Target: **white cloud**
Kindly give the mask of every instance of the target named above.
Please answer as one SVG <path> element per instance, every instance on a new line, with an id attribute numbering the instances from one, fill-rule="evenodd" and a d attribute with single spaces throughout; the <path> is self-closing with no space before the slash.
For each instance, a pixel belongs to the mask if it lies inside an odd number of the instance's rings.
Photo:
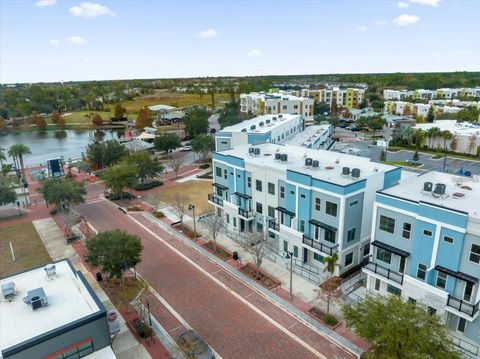
<path id="1" fill-rule="evenodd" d="M 408 0 L 412 3 L 426 5 L 435 7 L 439 6 L 439 4 L 441 0 Z"/>
<path id="2" fill-rule="evenodd" d="M 247 54 L 248 56 L 253 57 L 257 57 L 262 55 L 264 53 L 258 49 L 253 49 L 247 52 Z"/>
<path id="3" fill-rule="evenodd" d="M 410 6 L 410 4 L 405 2 L 398 2 L 398 7 L 401 8 L 406 8 Z"/>
<path id="4" fill-rule="evenodd" d="M 116 15 L 112 10 L 105 6 L 97 3 L 84 2 L 77 6 L 70 8 L 70 13 L 76 16 L 88 18 L 94 18 L 100 16 L 107 15 L 112 17 Z"/>
<path id="5" fill-rule="evenodd" d="M 40 7 L 52 6 L 53 5 L 56 3 L 56 0 L 40 0 L 35 3 L 35 6 Z"/>
<path id="6" fill-rule="evenodd" d="M 207 29 L 197 34 L 198 37 L 203 38 L 209 38 L 214 37 L 218 35 L 217 31 L 214 29 Z"/>
<path id="7" fill-rule="evenodd" d="M 420 20 L 420 17 L 413 15 L 402 14 L 395 19 L 394 18 L 393 23 L 399 26 L 404 26 L 416 23 L 417 22 Z"/>
<path id="8" fill-rule="evenodd" d="M 51 45 L 56 46 L 60 45 L 60 41 L 56 39 L 50 39 L 49 42 Z"/>
<path id="9" fill-rule="evenodd" d="M 376 25 L 385 25 L 389 22 L 388 21 L 384 19 L 385 20 L 378 20 L 373 23 Z"/>
<path id="10" fill-rule="evenodd" d="M 355 29 L 359 32 L 366 32 L 367 30 L 367 26 L 360 26 Z"/>
<path id="11" fill-rule="evenodd" d="M 84 38 L 79 36 L 70 36 L 67 40 L 69 43 L 77 45 L 82 45 L 87 42 L 87 39 Z"/>

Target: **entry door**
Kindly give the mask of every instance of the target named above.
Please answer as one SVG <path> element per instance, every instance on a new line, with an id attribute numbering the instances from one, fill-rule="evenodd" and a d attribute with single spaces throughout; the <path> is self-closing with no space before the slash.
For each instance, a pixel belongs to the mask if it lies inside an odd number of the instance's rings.
<path id="1" fill-rule="evenodd" d="M 405 257 L 401 257 L 400 259 L 399 270 L 400 273 L 404 273 L 405 269 L 405 259 L 406 261 Z"/>
<path id="2" fill-rule="evenodd" d="M 242 219 L 240 219 L 240 232 L 244 232 L 245 230 L 245 221 Z"/>
<path id="3" fill-rule="evenodd" d="M 307 263 L 308 259 L 309 252 L 308 249 L 304 248 L 303 249 L 303 262 L 306 263 Z"/>

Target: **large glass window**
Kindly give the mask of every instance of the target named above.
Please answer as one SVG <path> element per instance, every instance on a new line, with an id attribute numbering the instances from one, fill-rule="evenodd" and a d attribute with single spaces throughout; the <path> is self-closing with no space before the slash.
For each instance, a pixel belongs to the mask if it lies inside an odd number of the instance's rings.
<path id="1" fill-rule="evenodd" d="M 410 239 L 411 235 L 411 224 L 407 222 L 404 222 L 403 224 L 402 237 L 405 239 Z"/>
<path id="2" fill-rule="evenodd" d="M 321 207 L 321 199 L 319 198 L 315 198 L 315 209 L 316 211 L 320 211 Z"/>
<path id="3" fill-rule="evenodd" d="M 480 245 L 474 244 L 472 244 L 471 249 L 469 260 L 472 262 L 479 264 L 480 264 Z"/>
<path id="4" fill-rule="evenodd" d="M 258 180 L 256 180 L 256 190 L 260 192 L 262 192 L 262 181 Z"/>
<path id="5" fill-rule="evenodd" d="M 221 177 L 222 175 L 222 169 L 220 167 L 216 167 L 216 176 Z"/>
<path id="6" fill-rule="evenodd" d="M 379 260 L 389 264 L 391 263 L 391 252 L 385 250 L 380 248 L 377 248 L 377 251 L 376 258 Z"/>
<path id="7" fill-rule="evenodd" d="M 447 278 L 447 274 L 446 274 L 442 272 L 438 272 L 436 284 L 437 287 L 444 289 L 446 288 Z"/>
<path id="8" fill-rule="evenodd" d="M 263 205 L 261 203 L 257 202 L 256 203 L 256 212 L 262 214 L 263 212 Z"/>
<path id="9" fill-rule="evenodd" d="M 62 351 L 56 353 L 49 357 L 53 359 L 77 359 L 85 357 L 94 352 L 92 338 L 87 340 L 79 343 L 67 348 Z"/>
<path id="10" fill-rule="evenodd" d="M 355 240 L 356 228 L 354 228 L 350 229 L 347 233 L 347 243 L 348 243 Z"/>
<path id="11" fill-rule="evenodd" d="M 401 290 L 398 288 L 389 284 L 387 286 L 387 292 L 394 295 L 399 296 L 401 295 Z"/>
<path id="12" fill-rule="evenodd" d="M 275 193 L 275 185 L 272 183 L 268 182 L 268 193 L 274 195 Z"/>
<path id="13" fill-rule="evenodd" d="M 305 222 L 304 220 L 300 220 L 299 225 L 299 231 L 303 233 L 305 230 Z"/>
<path id="14" fill-rule="evenodd" d="M 330 230 L 325 230 L 324 240 L 331 243 L 335 243 L 335 232 Z"/>
<path id="15" fill-rule="evenodd" d="M 353 252 L 350 253 L 345 256 L 345 267 L 346 267 L 352 264 L 353 262 Z"/>
<path id="16" fill-rule="evenodd" d="M 274 207 L 270 206 L 268 206 L 268 216 L 272 218 L 274 218 L 275 214 L 275 212 Z"/>
<path id="17" fill-rule="evenodd" d="M 417 277 L 418 279 L 425 280 L 426 276 L 426 272 L 427 268 L 425 264 L 421 263 L 419 263 L 417 269 Z"/>
<path id="18" fill-rule="evenodd" d="M 394 232 L 395 224 L 395 220 L 391 218 L 381 215 L 380 216 L 380 220 L 379 229 L 393 234 Z"/>
<path id="19" fill-rule="evenodd" d="M 327 201 L 326 204 L 326 214 L 328 214 L 335 217 L 337 216 L 337 205 L 338 204 Z"/>
<path id="20" fill-rule="evenodd" d="M 285 187 L 281 186 L 280 187 L 280 198 L 285 198 Z"/>

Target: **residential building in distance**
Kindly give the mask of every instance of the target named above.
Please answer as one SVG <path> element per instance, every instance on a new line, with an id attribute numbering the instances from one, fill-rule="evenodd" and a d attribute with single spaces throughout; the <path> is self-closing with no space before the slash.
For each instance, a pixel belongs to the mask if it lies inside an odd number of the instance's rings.
<path id="1" fill-rule="evenodd" d="M 383 89 L 383 95 L 385 100 L 402 100 L 410 98 L 427 100 L 434 99 L 453 99 L 463 97 L 480 98 L 480 87 L 473 88 L 443 88 L 435 90 L 426 90 L 422 89 L 414 90 L 401 90 Z"/>
<path id="2" fill-rule="evenodd" d="M 454 103 L 450 103 L 444 100 L 430 100 L 428 104 L 407 102 L 403 101 L 386 101 L 384 109 L 386 113 L 393 115 L 412 116 L 419 115 L 425 117 L 428 115 L 429 109 L 433 106 L 436 114 L 453 114 L 459 112 L 463 108 L 456 106 L 450 106 Z M 475 102 L 471 102 L 474 104 L 473 106 L 477 107 Z"/>
<path id="3" fill-rule="evenodd" d="M 272 143 L 282 143 L 294 137 L 295 135 L 304 130 L 304 121 L 303 116 L 299 115 L 280 114 L 278 115 L 265 115 L 256 117 L 231 126 L 226 127 L 215 134 L 215 143 L 216 151 L 221 151 L 231 149 L 239 145 L 249 144 Z"/>
<path id="4" fill-rule="evenodd" d="M 253 146 L 243 145 L 213 154 L 214 193 L 209 195 L 209 201 L 225 219 L 227 233 L 241 236 L 253 231 L 263 233 L 269 239 L 271 247 L 277 252 L 292 251 L 297 266 L 321 272 L 323 257 L 337 254 L 340 267 L 336 269 L 337 274 L 351 270 L 369 254 L 372 209 L 376 191 L 388 188 L 398 183 L 401 175 L 401 168 L 372 162 L 367 158 L 322 150 L 315 150 L 297 146 L 268 143 Z"/>
<path id="5" fill-rule="evenodd" d="M 328 149 L 333 142 L 333 125 L 326 123 L 325 124 L 309 126 L 305 128 L 302 132 L 299 132 L 293 137 L 284 142 L 285 144 L 313 149 Z"/>
<path id="6" fill-rule="evenodd" d="M 365 88 L 347 87 L 348 88 L 332 86 L 327 86 L 326 88 L 293 90 L 292 93 L 303 97 L 313 98 L 316 103 L 326 103 L 331 106 L 332 102 L 336 102 L 338 107 L 358 108 L 360 104 L 365 98 Z"/>
<path id="7" fill-rule="evenodd" d="M 255 92 L 240 95 L 240 112 L 257 115 L 282 114 L 301 115 L 304 117 L 306 125 L 313 124 L 314 108 L 314 100 L 309 98 L 295 96 L 288 92 L 281 91 L 272 93 L 262 92 Z"/>
<path id="8" fill-rule="evenodd" d="M 467 357 L 476 358 L 480 355 L 480 323 L 479 312 L 480 292 L 479 288 L 480 266 L 480 177 L 467 178 L 439 172 L 430 172 L 422 175 L 410 177 L 399 184 L 379 191 L 376 196 L 373 212 L 373 222 L 371 234 L 370 260 L 362 269 L 367 275 L 367 290 L 374 293 L 399 295 L 408 300 L 425 304 L 432 312 L 444 317 L 454 338 L 454 343 L 464 351 Z"/>
<path id="9" fill-rule="evenodd" d="M 81 272 L 75 270 L 69 260 L 62 260 L 46 266 L 26 271 L 0 280 L 2 295 L 0 302 L 0 357 L 13 359 L 48 358 L 79 358 L 84 357 L 92 353 L 101 351 L 101 358 L 116 358 L 110 347 L 111 342 L 109 326 L 107 319 L 107 311 L 86 280 Z"/>

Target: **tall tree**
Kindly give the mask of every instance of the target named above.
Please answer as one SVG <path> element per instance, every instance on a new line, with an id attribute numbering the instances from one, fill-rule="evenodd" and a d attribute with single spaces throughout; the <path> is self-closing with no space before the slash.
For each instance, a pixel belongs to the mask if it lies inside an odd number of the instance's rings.
<path id="1" fill-rule="evenodd" d="M 125 270 L 137 266 L 141 261 L 141 254 L 143 246 L 139 237 L 135 235 L 128 234 L 126 231 L 114 230 L 107 232 L 102 232 L 98 234 L 93 238 L 87 242 L 88 259 L 91 264 L 95 266 L 99 266 L 110 278 L 117 277 L 123 282 L 123 275 Z"/>
<path id="2" fill-rule="evenodd" d="M 212 237 L 213 241 L 214 252 L 218 248 L 216 247 L 217 243 L 217 238 L 220 233 L 225 226 L 224 218 L 215 212 L 212 216 L 207 217 L 205 221 L 205 225 L 209 231 Z"/>
<path id="3" fill-rule="evenodd" d="M 8 151 L 8 155 L 14 158 L 14 160 L 18 160 L 18 164 L 20 165 L 20 169 L 22 174 L 22 178 L 25 178 L 24 160 L 24 156 L 32 154 L 30 149 L 27 145 L 20 143 L 18 144 L 11 145 Z"/>
<path id="4" fill-rule="evenodd" d="M 58 111 L 53 111 L 55 112 L 52 112 L 51 116 L 51 120 L 53 124 L 58 124 L 60 119 L 62 118 L 62 117 Z"/>
<path id="5" fill-rule="evenodd" d="M 203 108 L 199 107 L 200 108 L 195 108 L 188 111 L 187 112 L 184 118 L 185 131 L 192 137 L 194 137 L 200 134 L 203 134 L 207 132 L 209 127 L 208 120 L 208 115 L 209 117 L 208 111 Z"/>
<path id="6" fill-rule="evenodd" d="M 349 327 L 355 330 L 358 335 L 370 343 L 370 348 L 367 354 L 367 359 L 382 358 L 409 359 L 413 358 L 424 359 L 461 359 L 460 354 L 452 349 L 452 340 L 446 327 L 438 316 L 430 314 L 426 307 L 416 304 L 404 302 L 400 297 L 394 295 L 384 296 L 368 296 L 355 306 L 347 304 L 342 307 L 345 323 Z"/>
<path id="7" fill-rule="evenodd" d="M 98 113 L 94 113 L 94 114 L 91 119 L 92 125 L 96 126 L 97 127 L 102 125 L 103 123 L 103 118 Z"/>
<path id="8" fill-rule="evenodd" d="M 114 166 L 107 168 L 104 172 L 102 177 L 104 181 L 106 186 L 111 189 L 114 194 L 118 194 L 122 195 L 125 187 L 130 189 L 136 184 L 138 175 L 138 170 L 136 166 L 127 164 L 119 164 Z"/>
<path id="9" fill-rule="evenodd" d="M 0 205 L 4 205 L 8 204 L 13 203 L 15 202 L 17 197 L 15 191 L 9 188 L 8 186 L 0 185 Z"/>
<path id="10" fill-rule="evenodd" d="M 186 195 L 183 193 L 177 193 L 174 198 L 173 203 L 171 203 L 172 206 L 175 214 L 176 214 L 180 221 L 182 230 L 184 229 L 184 217 L 188 209 L 189 205 L 190 198 Z"/>
<path id="11" fill-rule="evenodd" d="M 43 181 L 39 190 L 43 197 L 46 203 L 55 204 L 60 211 L 65 212 L 69 212 L 71 206 L 77 204 L 84 202 L 84 197 L 86 194 L 86 190 L 83 182 L 77 182 L 70 179 L 60 179 L 57 178 L 53 179 L 48 179 Z"/>
<path id="12" fill-rule="evenodd" d="M 126 164 L 135 166 L 137 169 L 138 177 L 144 184 L 145 179 L 153 177 L 157 175 L 163 171 L 164 167 L 158 162 L 156 158 L 152 158 L 147 152 L 143 151 L 137 151 L 139 152 L 134 152 L 126 156 L 122 162 Z"/>
<path id="13" fill-rule="evenodd" d="M 260 269 L 267 250 L 266 246 L 267 242 L 264 238 L 263 233 L 259 232 L 248 232 L 245 238 L 245 242 L 241 245 L 250 255 L 254 263 L 256 270 L 256 279 L 260 279 Z"/>
<path id="14" fill-rule="evenodd" d="M 154 142 L 155 148 L 160 151 L 164 151 L 168 153 L 171 150 L 173 150 L 177 148 L 181 145 L 180 139 L 176 133 L 168 132 L 164 132 L 155 137 Z"/>
<path id="15" fill-rule="evenodd" d="M 87 156 L 88 160 L 93 167 L 98 168 L 111 165 L 117 162 L 122 158 L 128 154 L 128 150 L 122 144 L 115 140 L 102 141 L 96 140 L 88 145 L 87 150 Z"/>
<path id="16" fill-rule="evenodd" d="M 372 118 L 368 120 L 367 124 L 369 128 L 373 131 L 372 137 L 375 137 L 376 132 L 381 131 L 386 124 L 386 120 L 380 117 L 372 117 Z"/>
<path id="17" fill-rule="evenodd" d="M 433 123 L 435 119 L 435 110 L 433 105 L 431 105 L 429 109 L 427 114 L 426 119 L 428 123 Z"/>
<path id="18" fill-rule="evenodd" d="M 137 116 L 136 123 L 136 128 L 140 130 L 142 130 L 146 127 L 151 127 L 153 122 L 151 111 L 147 108 L 149 107 L 145 107 L 141 109 L 140 110 Z"/>
<path id="19" fill-rule="evenodd" d="M 432 148 L 436 138 L 440 136 L 441 131 L 440 128 L 436 127 L 432 127 L 427 130 L 426 136 L 429 141 L 428 146 L 430 148 Z"/>
<path id="20" fill-rule="evenodd" d="M 171 167 L 175 174 L 175 178 L 179 177 L 178 176 L 178 173 L 181 167 L 182 167 L 183 161 L 181 158 L 172 158 L 169 162 L 169 166 Z"/>
<path id="21" fill-rule="evenodd" d="M 122 121 L 126 119 L 125 117 L 126 109 L 122 107 L 121 103 L 114 106 L 114 113 L 113 120 L 116 121 Z"/>
<path id="22" fill-rule="evenodd" d="M 37 116 L 35 120 L 35 123 L 38 129 L 43 130 L 47 127 L 47 123 L 45 118 L 44 117 L 37 114 Z"/>
<path id="23" fill-rule="evenodd" d="M 7 130 L 8 127 L 6 122 L 4 118 L 1 115 L 0 118 L 0 132 L 2 132 L 6 130 Z"/>
<path id="24" fill-rule="evenodd" d="M 192 141 L 192 146 L 193 150 L 197 153 L 200 153 L 202 157 L 204 160 L 208 157 L 209 153 L 215 149 L 215 145 L 214 140 L 212 136 L 208 134 L 200 134 L 202 135 L 197 135 Z"/>
<path id="25" fill-rule="evenodd" d="M 342 292 L 340 287 L 342 280 L 340 277 L 331 277 L 327 279 L 327 280 L 320 284 L 318 289 L 316 290 L 317 294 L 317 300 L 325 302 L 327 306 L 326 311 L 326 315 L 329 316 L 330 314 L 330 305 L 336 302 L 339 302 L 342 296 Z"/>
<path id="26" fill-rule="evenodd" d="M 59 119 L 57 125 L 58 123 L 58 127 L 62 130 L 64 130 L 66 126 L 65 119 L 63 117 L 59 117 L 61 118 Z"/>

